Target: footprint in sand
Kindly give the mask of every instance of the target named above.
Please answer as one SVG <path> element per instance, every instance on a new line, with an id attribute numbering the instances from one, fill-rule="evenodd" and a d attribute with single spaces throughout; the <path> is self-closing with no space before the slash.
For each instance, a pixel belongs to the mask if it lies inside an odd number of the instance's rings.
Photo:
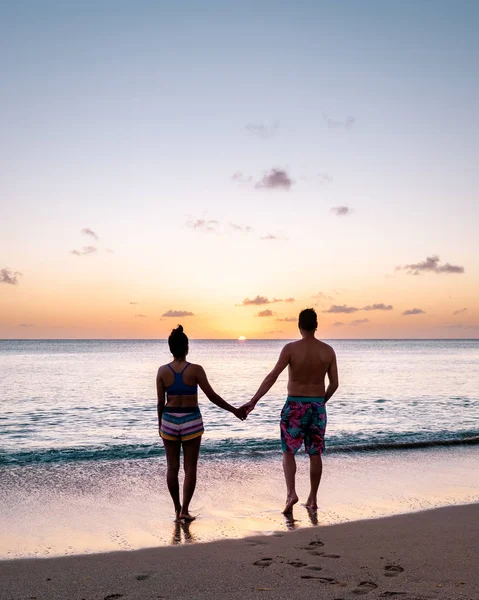
<path id="1" fill-rule="evenodd" d="M 390 598 L 398 596 L 407 595 L 407 594 L 408 593 L 404 592 L 386 591 L 382 593 L 381 593 L 379 597 L 382 598 Z"/>
<path id="2" fill-rule="evenodd" d="M 370 593 L 372 590 L 377 589 L 378 585 L 375 583 L 371 581 L 363 581 L 358 584 L 358 587 L 352 590 L 352 593 L 358 595 L 364 595 Z"/>
<path id="3" fill-rule="evenodd" d="M 263 567 L 268 567 L 273 563 L 273 559 L 268 557 L 267 558 L 263 558 L 258 560 L 253 563 L 253 565 Z"/>
<path id="4" fill-rule="evenodd" d="M 336 559 L 341 558 L 340 555 L 330 554 L 320 554 L 325 558 L 331 558 Z"/>
<path id="5" fill-rule="evenodd" d="M 386 565 L 384 568 L 385 572 L 385 576 L 390 577 L 394 577 L 398 575 L 403 572 L 404 572 L 404 570 L 401 566 L 395 565 Z"/>
<path id="6" fill-rule="evenodd" d="M 322 567 L 318 566 L 309 566 L 307 567 L 309 570 L 320 571 L 322 570 Z"/>
<path id="7" fill-rule="evenodd" d="M 151 576 L 147 574 L 141 574 L 136 576 L 136 580 L 141 581 L 143 581 L 149 578 Z"/>
<path id="8" fill-rule="evenodd" d="M 110 594 L 105 597 L 104 600 L 114 600 L 122 597 L 124 595 L 120 594 Z"/>
<path id="9" fill-rule="evenodd" d="M 294 567 L 299 568 L 309 566 L 305 563 L 303 563 L 299 561 L 290 561 L 286 563 Z"/>
<path id="10" fill-rule="evenodd" d="M 318 540 L 315 540 L 311 541 L 306 549 L 309 549 L 317 547 L 323 547 L 324 545 L 324 543 L 322 541 Z"/>

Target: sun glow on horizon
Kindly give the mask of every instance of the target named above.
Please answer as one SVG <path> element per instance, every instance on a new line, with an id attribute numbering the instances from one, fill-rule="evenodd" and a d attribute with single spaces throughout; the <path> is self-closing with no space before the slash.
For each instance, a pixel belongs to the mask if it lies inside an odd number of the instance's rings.
<path id="1" fill-rule="evenodd" d="M 238 337 L 238 341 L 246 341 L 246 337 L 242 335 Z"/>

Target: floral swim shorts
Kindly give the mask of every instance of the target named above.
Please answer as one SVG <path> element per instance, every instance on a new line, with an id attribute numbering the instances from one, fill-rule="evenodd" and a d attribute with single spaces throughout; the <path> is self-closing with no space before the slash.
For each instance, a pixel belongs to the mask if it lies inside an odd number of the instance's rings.
<path id="1" fill-rule="evenodd" d="M 304 439 L 305 451 L 310 455 L 323 454 L 325 447 L 324 441 L 327 419 L 326 410 L 324 398 L 318 397 L 298 397 L 288 396 L 286 403 L 281 412 L 281 424 L 280 422 L 282 451 L 294 454 L 301 448 Z"/>

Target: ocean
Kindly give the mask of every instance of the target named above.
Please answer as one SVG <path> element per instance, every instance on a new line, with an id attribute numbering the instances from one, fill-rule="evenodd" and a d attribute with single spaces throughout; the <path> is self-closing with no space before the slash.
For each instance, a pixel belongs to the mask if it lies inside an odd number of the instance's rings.
<path id="1" fill-rule="evenodd" d="M 0 556 L 42 556 L 173 543 L 178 536 L 170 532 L 171 506 L 164 482 L 164 453 L 157 426 L 155 378 L 158 366 L 171 360 L 165 340 L 54 340 L 36 341 L 4 340 L 0 342 L 0 510 L 3 535 Z M 321 517 L 322 524 L 477 500 L 479 483 L 471 475 L 478 463 L 479 425 L 479 340 L 330 340 L 338 359 L 340 387 L 329 403 L 323 490 L 326 510 Z M 243 423 L 200 396 L 199 401 L 205 424 L 198 487 L 191 509 L 198 505 L 203 517 L 194 522 L 197 542 L 284 528 L 280 514 L 284 493 L 280 461 L 279 414 L 285 400 L 287 371 Z M 244 341 L 190 340 L 190 361 L 202 364 L 215 391 L 236 406 L 248 401 L 276 361 L 285 340 L 250 340 Z M 300 460 L 298 478 L 304 470 L 300 491 L 307 483 L 306 461 Z"/>

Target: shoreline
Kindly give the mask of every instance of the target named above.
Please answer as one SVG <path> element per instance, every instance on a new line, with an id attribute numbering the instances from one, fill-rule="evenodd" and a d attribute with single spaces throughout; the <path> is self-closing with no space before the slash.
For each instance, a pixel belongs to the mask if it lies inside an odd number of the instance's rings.
<path id="1" fill-rule="evenodd" d="M 165 484 L 165 461 L 154 459 L 68 465 L 57 464 L 4 470 L 0 503 L 0 559 L 15 559 L 77 555 L 204 542 L 226 539 L 241 539 L 258 534 L 268 536 L 295 528 L 318 527 L 415 512 L 435 508 L 475 503 L 479 501 L 478 447 L 466 447 L 350 455 L 326 455 L 320 493 L 320 509 L 314 522 L 301 503 L 306 499 L 309 488 L 309 462 L 305 456 L 298 456 L 297 488 L 300 500 L 294 511 L 294 522 L 290 522 L 281 514 L 285 497 L 284 480 L 279 460 L 250 461 L 246 460 L 204 460 L 200 462 L 197 490 L 193 499 L 192 512 L 200 517 L 185 532 L 174 524 L 173 506 Z"/>
<path id="2" fill-rule="evenodd" d="M 406 600 L 432 598 L 443 600 L 476 599 L 479 593 L 479 574 L 475 566 L 479 541 L 479 503 L 460 506 L 453 506 L 394 516 L 298 530 L 291 532 L 198 544 L 76 556 L 36 559 L 19 559 L 0 562 L 2 583 L 1 600 L 19 600 L 24 598 L 86 600 L 185 598 L 233 600 L 257 598 L 259 593 L 271 592 L 265 597 L 297 600 L 316 595 L 326 600 L 347 599 L 365 595 L 369 600 L 394 597 Z"/>

